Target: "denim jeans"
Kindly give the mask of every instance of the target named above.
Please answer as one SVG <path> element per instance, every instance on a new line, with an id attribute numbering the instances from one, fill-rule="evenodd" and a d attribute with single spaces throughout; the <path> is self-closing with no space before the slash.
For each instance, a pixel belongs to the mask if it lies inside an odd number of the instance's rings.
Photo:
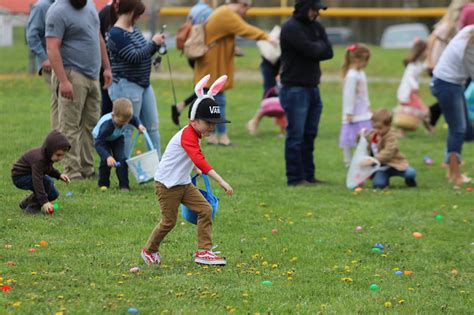
<path id="1" fill-rule="evenodd" d="M 34 190 L 32 176 L 30 175 L 26 175 L 24 176 L 18 176 L 12 177 L 13 182 L 16 187 L 20 189 L 26 190 L 30 190 L 34 193 L 28 197 L 29 206 L 36 207 L 41 207 L 36 197 Z M 48 199 L 50 202 L 55 200 L 59 197 L 59 193 L 55 186 L 52 178 L 46 175 L 43 178 L 43 183 Z"/>
<path id="2" fill-rule="evenodd" d="M 314 142 L 318 132 L 319 123 L 323 106 L 320 96 L 319 88 L 313 88 L 282 86 L 279 96 L 281 104 L 285 111 L 288 122 L 285 145 L 285 155 L 287 184 L 292 185 L 304 180 L 314 180 L 315 176 L 315 167 L 313 155 L 314 147 Z"/>
<path id="3" fill-rule="evenodd" d="M 224 93 L 225 92 L 219 92 L 218 94 L 214 96 L 214 98 L 216 102 L 220 107 L 220 113 L 222 118 L 226 119 L 226 97 Z M 227 132 L 226 123 L 216 124 L 215 134 L 216 132 L 218 135 L 222 134 L 226 134 Z"/>
<path id="4" fill-rule="evenodd" d="M 116 168 L 116 174 L 119 181 L 119 188 L 129 188 L 128 170 L 128 166 L 126 162 L 127 157 L 126 157 L 124 149 L 124 137 L 122 136 L 117 139 L 113 141 L 107 141 L 106 145 L 109 151 L 112 155 L 116 161 L 120 162 L 121 166 Z M 98 183 L 99 187 L 105 186 L 108 187 L 110 186 L 110 176 L 111 168 L 107 164 L 107 159 L 101 159 L 99 167 L 99 178 Z"/>
<path id="5" fill-rule="evenodd" d="M 141 122 L 145 126 L 153 144 L 158 153 L 159 159 L 161 156 L 160 137 L 158 127 L 159 129 L 158 113 L 156 103 L 155 95 L 151 85 L 146 88 L 125 79 L 121 78 L 118 82 L 114 82 L 109 89 L 109 94 L 112 101 L 122 97 L 128 99 L 132 102 L 134 115 L 140 118 Z M 131 124 L 124 126 L 124 143 L 126 156 L 130 156 L 132 148 L 132 137 L 134 132 L 134 128 Z"/>
<path id="6" fill-rule="evenodd" d="M 373 182 L 373 188 L 384 188 L 389 186 L 389 181 L 390 177 L 395 176 L 399 176 L 404 178 L 407 186 L 412 187 L 417 187 L 416 178 L 416 170 L 412 167 L 408 167 L 405 171 L 400 171 L 390 166 L 388 169 L 375 172 L 372 178 Z"/>
<path id="7" fill-rule="evenodd" d="M 461 160 L 461 153 L 467 126 L 465 116 L 466 118 L 464 91 L 464 87 L 461 85 L 450 83 L 437 78 L 433 76 L 430 86 L 432 94 L 436 97 L 441 108 L 442 114 L 443 114 L 448 125 L 448 135 L 446 153 L 445 162 L 448 163 L 449 156 L 452 154 L 456 155 L 459 161 Z"/>
<path id="8" fill-rule="evenodd" d="M 276 81 L 276 77 L 279 71 L 278 62 L 276 66 L 271 64 L 271 63 L 263 59 L 260 65 L 260 70 L 262 75 L 263 81 L 263 90 L 264 88 L 263 97 L 264 97 L 266 92 L 271 88 L 275 87 L 277 83 Z"/>

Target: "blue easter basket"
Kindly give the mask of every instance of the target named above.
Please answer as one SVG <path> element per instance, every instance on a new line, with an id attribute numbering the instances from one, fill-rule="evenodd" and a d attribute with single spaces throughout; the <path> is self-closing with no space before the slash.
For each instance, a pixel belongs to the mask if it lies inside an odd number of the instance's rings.
<path id="1" fill-rule="evenodd" d="M 216 215 L 218 207 L 219 198 L 213 195 L 208 176 L 204 174 L 201 174 L 205 184 L 206 190 L 198 189 L 204 197 L 210 204 L 213 210 L 212 213 L 212 219 L 214 219 Z M 197 224 L 198 217 L 197 213 L 193 211 L 183 204 L 181 204 L 182 215 L 184 219 L 193 224 Z M 192 185 L 197 186 L 196 180 L 199 175 L 200 174 L 196 174 L 196 175 L 192 177 Z"/>

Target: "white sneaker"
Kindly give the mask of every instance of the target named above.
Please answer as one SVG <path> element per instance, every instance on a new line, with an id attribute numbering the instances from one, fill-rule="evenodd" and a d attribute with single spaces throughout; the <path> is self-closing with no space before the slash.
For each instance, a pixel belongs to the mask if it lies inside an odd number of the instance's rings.
<path id="1" fill-rule="evenodd" d="M 150 253 L 149 251 L 144 248 L 141 252 L 141 256 L 147 265 L 158 264 L 156 265 L 160 264 L 161 260 L 161 256 L 160 256 L 159 252 L 154 253 Z"/>
<path id="2" fill-rule="evenodd" d="M 200 251 L 196 251 L 194 261 L 195 262 L 199 264 L 208 265 L 218 265 L 225 266 L 226 264 L 226 260 L 222 257 L 215 255 L 221 253 L 219 252 L 213 252 L 214 247 L 210 250 Z"/>

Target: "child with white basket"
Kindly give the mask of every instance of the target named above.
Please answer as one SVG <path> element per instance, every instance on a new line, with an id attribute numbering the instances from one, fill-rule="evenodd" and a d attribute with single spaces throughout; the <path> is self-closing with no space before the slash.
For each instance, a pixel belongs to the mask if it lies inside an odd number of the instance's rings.
<path id="1" fill-rule="evenodd" d="M 95 148 L 101 158 L 99 169 L 99 176 L 98 185 L 104 190 L 110 186 L 110 171 L 112 167 L 116 167 L 116 172 L 119 182 L 119 187 L 122 192 L 129 192 L 128 167 L 126 161 L 126 156 L 124 146 L 124 126 L 130 124 L 134 126 L 141 132 L 146 132 L 146 128 L 141 123 L 138 117 L 134 116 L 132 104 L 130 100 L 123 98 L 118 98 L 113 103 L 113 107 L 112 112 L 102 116 L 92 132 L 95 143 Z"/>
<path id="2" fill-rule="evenodd" d="M 344 63 L 342 67 L 342 73 L 344 80 L 343 91 L 342 126 L 340 132 L 339 145 L 343 150 L 343 160 L 346 167 L 349 167 L 352 159 L 352 152 L 357 142 L 357 137 L 361 129 L 372 129 L 370 103 L 368 93 L 367 78 L 363 70 L 368 64 L 370 57 L 370 50 L 366 45 L 359 43 L 349 45 L 346 49 Z"/>
<path id="3" fill-rule="evenodd" d="M 404 60 L 405 70 L 401 82 L 397 91 L 397 97 L 399 105 L 395 110 L 394 125 L 403 130 L 416 130 L 421 120 L 425 127 L 430 132 L 434 131 L 430 123 L 430 117 L 429 110 L 422 100 L 419 94 L 419 80 L 422 73 L 426 68 L 424 62 L 427 55 L 427 43 L 421 39 L 417 38 L 415 41 L 408 56 Z"/>
<path id="4" fill-rule="evenodd" d="M 208 92 L 204 95 L 204 89 L 211 76 L 207 75 L 199 81 L 195 87 L 195 92 L 198 97 L 190 109 L 190 123 L 175 134 L 168 144 L 157 169 L 155 176 L 156 190 L 161 210 L 162 218 L 160 223 L 154 229 L 141 253 L 141 255 L 147 265 L 158 265 L 161 260 L 159 249 L 161 243 L 165 237 L 175 226 L 177 220 L 179 204 L 183 204 L 197 213 L 198 249 L 195 254 L 194 261 L 199 264 L 210 265 L 226 265 L 226 260 L 213 251 L 211 235 L 212 229 L 212 207 L 200 192 L 191 182 L 191 173 L 193 169 L 198 173 L 205 173 L 219 183 L 219 184 L 230 197 L 233 193 L 233 189 L 212 167 L 206 160 L 200 148 L 201 139 L 211 134 L 218 123 L 230 123 L 221 117 L 220 107 L 214 99 L 226 82 L 227 76 L 221 76 L 211 86 Z"/>

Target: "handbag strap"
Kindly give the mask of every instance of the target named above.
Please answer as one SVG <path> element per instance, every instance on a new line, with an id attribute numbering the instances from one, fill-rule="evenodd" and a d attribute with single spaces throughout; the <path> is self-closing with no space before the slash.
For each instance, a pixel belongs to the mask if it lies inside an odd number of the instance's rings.
<path id="1" fill-rule="evenodd" d="M 155 149 L 150 137 L 146 130 L 143 134 L 147 143 L 148 147 L 151 149 L 149 150 L 153 150 Z M 132 145 L 131 150 L 128 155 L 128 158 L 131 158 L 132 153 L 134 150 L 138 141 L 138 139 L 140 135 L 140 133 L 137 133 L 133 141 Z"/>
<path id="2" fill-rule="evenodd" d="M 268 97 L 272 94 L 277 94 L 277 91 L 276 86 L 272 86 L 274 87 L 270 87 L 267 91 L 265 91 L 263 99 L 270 98 Z"/>
<path id="3" fill-rule="evenodd" d="M 202 176 L 208 195 L 215 197 L 213 194 L 210 184 L 209 178 L 208 177 L 206 174 L 202 174 L 201 176 Z M 195 174 L 191 179 L 192 184 L 195 186 L 197 186 L 197 177 L 200 176 L 199 174 Z"/>

